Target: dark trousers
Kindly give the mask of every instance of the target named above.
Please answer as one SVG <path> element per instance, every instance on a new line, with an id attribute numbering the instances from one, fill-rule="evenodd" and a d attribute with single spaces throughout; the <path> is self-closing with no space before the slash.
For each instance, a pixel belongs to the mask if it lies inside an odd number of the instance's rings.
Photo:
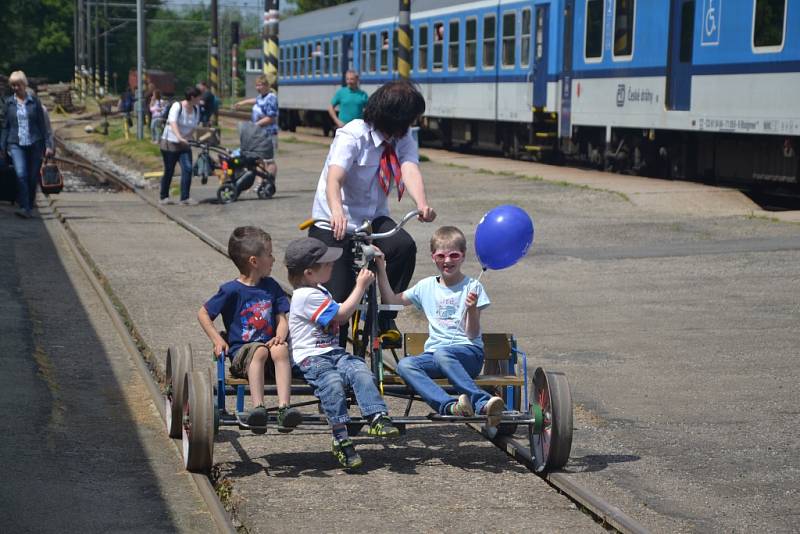
<path id="1" fill-rule="evenodd" d="M 180 162 L 181 170 L 181 187 L 180 200 L 185 200 L 189 198 L 192 175 L 192 154 L 190 150 L 180 151 L 176 152 L 161 150 L 162 156 L 164 163 L 164 173 L 161 180 L 160 197 L 162 199 L 169 197 L 169 191 L 176 163 Z"/>
<path id="2" fill-rule="evenodd" d="M 35 201 L 41 166 L 45 148 L 43 141 L 37 141 L 31 145 L 23 146 L 16 144 L 11 144 L 8 148 L 14 167 L 17 179 L 17 203 L 19 207 L 27 211 L 31 210 Z"/>
<path id="3" fill-rule="evenodd" d="M 385 255 L 387 267 L 387 275 L 391 286 L 396 293 L 402 292 L 408 287 L 414 272 L 416 257 L 416 245 L 413 239 L 404 229 L 391 237 L 374 242 Z M 329 246 L 343 248 L 343 255 L 335 262 L 330 281 L 325 285 L 335 300 L 341 303 L 348 297 L 355 285 L 356 273 L 353 266 L 352 240 L 347 237 L 340 241 L 334 240 L 332 231 L 312 226 L 309 230 L 308 236 L 319 239 Z M 384 216 L 376 218 L 373 222 L 373 232 L 378 233 L 388 231 L 395 227 L 396 223 L 389 217 Z M 380 312 L 379 325 L 384 328 L 390 320 L 396 318 L 397 312 Z M 343 337 L 346 340 L 346 329 L 342 329 Z"/>

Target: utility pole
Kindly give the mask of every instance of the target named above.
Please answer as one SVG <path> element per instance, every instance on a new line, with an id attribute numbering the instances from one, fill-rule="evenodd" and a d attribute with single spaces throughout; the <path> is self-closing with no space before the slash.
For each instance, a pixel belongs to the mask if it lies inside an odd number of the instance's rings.
<path id="1" fill-rule="evenodd" d="M 74 52 L 73 87 L 77 89 L 77 76 L 79 63 L 78 40 L 78 10 L 79 0 L 76 0 L 73 12 L 73 36 Z"/>
<path id="2" fill-rule="evenodd" d="M 278 34 L 279 26 L 279 0 L 265 0 L 264 26 L 263 33 L 263 71 L 267 78 L 272 89 L 277 92 L 278 88 L 278 74 L 279 40 Z"/>
<path id="3" fill-rule="evenodd" d="M 96 97 L 100 98 L 100 67 L 101 63 L 100 58 L 100 16 L 98 6 L 96 6 L 94 11 L 95 17 L 95 60 L 94 83 L 94 92 Z"/>
<path id="4" fill-rule="evenodd" d="M 219 95 L 219 40 L 218 17 L 218 4 L 217 0 L 211 0 L 211 34 L 210 61 L 210 72 L 211 92 L 215 95 Z M 215 115 L 213 122 L 216 124 L 217 120 Z"/>
<path id="5" fill-rule="evenodd" d="M 231 46 L 232 50 L 231 73 L 231 92 L 233 100 L 235 101 L 237 97 L 238 73 L 238 56 L 239 34 L 239 22 L 234 20 L 231 24 Z"/>
<path id="6" fill-rule="evenodd" d="M 144 12 L 144 0 L 136 0 L 137 18 L 137 77 L 136 100 L 137 126 L 137 139 L 141 141 L 144 137 L 144 109 L 142 101 L 143 97 L 144 54 L 144 33 L 145 29 Z"/>
<path id="7" fill-rule="evenodd" d="M 405 79 L 409 79 L 412 60 L 411 51 L 410 9 L 410 0 L 399 0 L 399 12 L 397 37 L 398 41 L 398 73 L 401 78 Z"/>
<path id="8" fill-rule="evenodd" d="M 107 0 L 104 0 L 104 30 L 105 28 L 104 37 L 104 64 L 105 68 L 104 73 L 104 91 L 105 95 L 109 95 L 109 70 L 110 72 L 109 59 L 108 37 L 110 29 L 110 26 L 108 18 L 108 7 Z"/>
<path id="9" fill-rule="evenodd" d="M 93 62 L 95 58 L 93 58 L 92 33 L 92 5 L 91 1 L 86 1 L 86 42 L 88 75 L 87 84 L 87 96 L 90 95 L 94 96 L 93 73 L 94 73 Z"/>
<path id="10" fill-rule="evenodd" d="M 85 15 L 84 10 L 84 0 L 77 0 L 78 8 L 78 30 L 76 38 L 79 60 L 78 78 L 77 81 L 80 101 L 84 99 L 85 91 L 85 82 L 83 74 L 85 70 L 84 36 L 84 19 Z"/>

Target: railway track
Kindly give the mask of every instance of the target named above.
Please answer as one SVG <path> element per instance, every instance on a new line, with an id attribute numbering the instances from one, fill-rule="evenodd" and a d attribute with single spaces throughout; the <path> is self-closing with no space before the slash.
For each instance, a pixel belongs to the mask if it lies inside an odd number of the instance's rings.
<path id="1" fill-rule="evenodd" d="M 125 325 L 133 325 L 132 318 L 120 315 L 120 309 L 113 304 L 112 300 L 116 299 L 110 287 L 101 285 L 104 278 L 68 227 L 67 221 L 58 216 L 71 245 L 95 287 L 126 342 L 131 353 L 149 385 L 153 399 L 163 416 L 161 389 L 145 356 L 146 347 L 135 331 Z M 557 472 L 536 474 L 602 525 L 623 533 L 643 533 L 648 531 L 643 525 L 598 495 L 571 480 L 567 474 Z M 188 221 L 169 212 L 147 195 L 133 186 L 124 179 L 98 167 L 86 158 L 70 152 L 56 134 L 56 143 L 66 156 L 58 158 L 59 163 L 88 173 L 100 180 L 105 180 L 135 194 L 166 217 L 190 232 L 217 252 L 227 257 L 227 248 L 208 234 Z M 533 460 L 529 449 L 510 436 L 498 436 L 493 438 L 485 434 L 478 425 L 468 424 L 475 431 L 482 434 L 501 450 L 535 474 Z M 216 520 L 220 529 L 228 532 L 232 527 L 231 521 L 218 499 L 208 478 L 194 473 L 193 477 Z M 180 440 L 175 440 L 180 451 Z"/>

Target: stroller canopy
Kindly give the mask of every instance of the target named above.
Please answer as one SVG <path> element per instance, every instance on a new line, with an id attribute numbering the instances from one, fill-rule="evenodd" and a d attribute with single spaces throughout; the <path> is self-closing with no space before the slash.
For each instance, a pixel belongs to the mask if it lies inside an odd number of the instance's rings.
<path id="1" fill-rule="evenodd" d="M 265 133 L 264 129 L 251 122 L 241 122 L 239 126 L 240 146 L 241 154 L 246 157 L 261 159 L 274 159 L 273 144 L 269 135 Z"/>

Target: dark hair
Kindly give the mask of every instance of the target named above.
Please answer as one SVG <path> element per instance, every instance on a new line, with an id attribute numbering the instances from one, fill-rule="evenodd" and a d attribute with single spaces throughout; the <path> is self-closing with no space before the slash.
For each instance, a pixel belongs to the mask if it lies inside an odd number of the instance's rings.
<path id="1" fill-rule="evenodd" d="M 197 87 L 191 86 L 187 87 L 186 88 L 184 94 L 186 100 L 188 101 L 201 95 L 201 92 Z"/>
<path id="2" fill-rule="evenodd" d="M 287 277 L 292 287 L 296 289 L 302 287 L 306 286 L 305 279 L 305 273 L 306 269 L 310 269 L 314 271 L 318 270 L 322 264 L 316 263 L 310 267 L 301 269 L 299 268 L 287 268 Z"/>
<path id="3" fill-rule="evenodd" d="M 397 80 L 385 84 L 370 96 L 364 110 L 363 120 L 373 126 L 376 130 L 385 135 L 399 137 L 404 135 L 413 122 L 425 112 L 425 102 L 423 96 L 412 83 L 406 80 Z"/>
<path id="4" fill-rule="evenodd" d="M 248 270 L 248 262 L 250 257 L 261 255 L 265 249 L 266 243 L 271 242 L 271 236 L 266 232 L 258 227 L 250 226 L 242 226 L 234 229 L 229 239 L 228 246 L 228 255 L 242 274 L 247 274 Z"/>

